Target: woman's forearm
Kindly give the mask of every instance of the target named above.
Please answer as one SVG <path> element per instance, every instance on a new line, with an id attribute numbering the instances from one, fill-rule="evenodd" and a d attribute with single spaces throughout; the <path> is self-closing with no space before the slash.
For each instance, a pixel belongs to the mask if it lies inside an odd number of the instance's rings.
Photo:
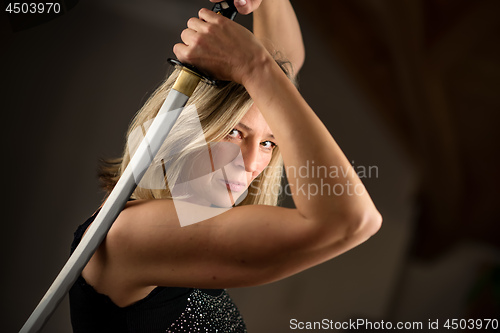
<path id="1" fill-rule="evenodd" d="M 278 146 L 282 154 L 293 199 L 296 206 L 300 213 L 309 219 L 324 222 L 334 220 L 338 217 L 341 220 L 353 220 L 363 222 L 367 218 L 379 219 L 379 215 L 372 201 L 359 178 L 346 157 L 329 132 L 293 85 L 281 71 L 272 58 L 262 56 L 260 64 L 256 65 L 254 71 L 244 80 L 244 85 L 268 123 L 276 138 Z M 328 170 L 319 177 L 317 172 L 313 175 L 314 170 Z M 304 168 L 308 169 L 306 175 L 302 172 Z M 337 174 L 332 174 L 332 170 L 338 170 Z"/>
<path id="2" fill-rule="evenodd" d="M 294 73 L 298 72 L 302 66 L 305 58 L 305 53 L 300 26 L 292 6 L 289 0 L 264 0 L 258 9 L 253 13 L 253 31 L 255 35 L 265 46 L 272 55 L 276 51 L 281 52 L 292 64 Z"/>

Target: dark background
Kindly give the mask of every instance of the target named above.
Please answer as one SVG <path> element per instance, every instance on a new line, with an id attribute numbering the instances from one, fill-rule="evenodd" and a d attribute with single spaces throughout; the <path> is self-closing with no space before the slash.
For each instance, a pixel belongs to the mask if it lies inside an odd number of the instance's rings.
<path id="1" fill-rule="evenodd" d="M 363 180 L 385 220 L 382 229 L 368 242 L 335 259 L 290 278 L 264 286 L 230 290 L 248 324 L 249 332 L 289 332 L 289 320 L 312 321 L 326 318 L 338 321 L 361 318 L 377 321 L 420 321 L 468 318 L 500 318 L 500 266 L 498 187 L 500 59 L 499 22 L 500 2 L 493 0 L 381 0 L 325 1 L 292 1 L 302 26 L 306 49 L 306 61 L 299 78 L 301 92 L 329 129 L 349 159 L 357 166 L 376 166 L 378 174 Z M 67 259 L 73 230 L 97 208 L 102 198 L 96 176 L 97 158 L 120 156 L 128 122 L 167 73 L 167 60 L 188 18 L 195 15 L 200 7 L 212 7 L 207 1 L 124 0 L 102 1 L 65 1 L 66 13 L 39 25 L 36 19 L 7 18 L 2 7 L 0 64 L 3 159 L 2 241 L 0 251 L 2 256 L 0 328 L 4 332 L 15 332 L 22 326 Z M 46 326 L 44 332 L 70 332 L 69 313 L 66 299 Z M 237 21 L 251 27 L 251 17 L 237 16 Z"/>

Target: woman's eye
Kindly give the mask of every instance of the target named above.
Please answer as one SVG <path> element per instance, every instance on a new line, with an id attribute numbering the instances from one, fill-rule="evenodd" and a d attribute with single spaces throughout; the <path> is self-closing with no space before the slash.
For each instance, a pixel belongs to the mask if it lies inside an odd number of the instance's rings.
<path id="1" fill-rule="evenodd" d="M 270 141 L 265 141 L 260 144 L 264 147 L 264 148 L 272 150 L 273 149 L 277 146 L 276 145 L 274 142 Z"/>
<path id="2" fill-rule="evenodd" d="M 236 129 L 232 129 L 227 136 L 230 138 L 237 138 L 237 139 L 241 138 L 241 132 Z"/>

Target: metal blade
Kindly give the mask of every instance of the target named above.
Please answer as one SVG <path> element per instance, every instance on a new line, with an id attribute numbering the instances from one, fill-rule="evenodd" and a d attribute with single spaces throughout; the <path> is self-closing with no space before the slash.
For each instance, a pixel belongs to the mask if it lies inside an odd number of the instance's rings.
<path id="1" fill-rule="evenodd" d="M 75 282 L 92 256 L 106 236 L 113 223 L 140 181 L 160 147 L 178 118 L 189 97 L 175 90 L 171 90 L 136 152 L 90 227 L 85 235 L 36 308 L 21 329 L 19 333 L 37 332 L 41 330 L 46 322 Z"/>

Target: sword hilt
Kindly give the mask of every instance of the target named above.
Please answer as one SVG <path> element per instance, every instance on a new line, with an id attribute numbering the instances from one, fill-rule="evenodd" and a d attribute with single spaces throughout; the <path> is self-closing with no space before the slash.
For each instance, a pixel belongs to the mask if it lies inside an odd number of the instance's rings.
<path id="1" fill-rule="evenodd" d="M 227 0 L 215 4 L 212 9 L 212 11 L 217 12 L 215 13 L 220 14 L 232 20 L 234 20 L 235 17 L 237 13 L 237 9 L 234 5 L 234 0 Z"/>
<path id="2" fill-rule="evenodd" d="M 173 66 L 182 68 L 193 74 L 197 76 L 204 82 L 210 85 L 217 86 L 221 85 L 226 81 L 221 81 L 211 78 L 210 76 L 196 68 L 195 66 L 189 64 L 183 63 L 177 59 L 173 58 L 168 58 L 167 61 Z M 226 0 L 215 4 L 212 9 L 215 13 L 222 15 L 232 20 L 234 20 L 237 13 L 237 9 L 234 5 L 234 0 Z"/>

